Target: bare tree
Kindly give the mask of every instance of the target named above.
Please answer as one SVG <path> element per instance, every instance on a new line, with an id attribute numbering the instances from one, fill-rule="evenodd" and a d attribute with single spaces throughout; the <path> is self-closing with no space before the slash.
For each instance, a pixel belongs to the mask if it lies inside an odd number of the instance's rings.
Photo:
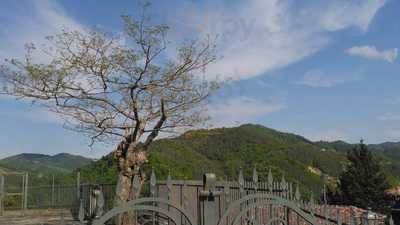
<path id="1" fill-rule="evenodd" d="M 113 142 L 117 138 L 119 143 L 113 152 L 120 171 L 117 190 L 116 205 L 130 200 L 136 195 L 132 190 L 132 182 L 135 175 L 140 176 L 140 168 L 147 160 L 147 151 L 150 145 L 161 132 L 168 132 L 181 127 L 189 127 L 199 124 L 207 119 L 204 109 L 208 97 L 219 85 L 215 82 L 209 82 L 203 77 L 206 66 L 216 60 L 215 46 L 210 38 L 186 42 L 173 51 L 169 52 L 166 36 L 169 27 L 163 25 L 149 25 L 144 17 L 138 22 L 128 16 L 123 16 L 125 39 L 95 30 L 85 31 L 72 31 L 64 30 L 59 34 L 48 37 L 48 45 L 40 48 L 51 59 L 46 63 L 36 63 L 33 52 L 37 49 L 32 43 L 26 46 L 26 55 L 23 60 L 11 59 L 1 66 L 0 74 L 2 93 L 18 97 L 31 99 L 63 117 L 68 128 L 88 135 L 93 143 L 100 141 Z M 119 224 L 132 224 L 126 218 L 121 220 Z M 169 57 L 172 52 L 176 53 L 174 57 Z"/>

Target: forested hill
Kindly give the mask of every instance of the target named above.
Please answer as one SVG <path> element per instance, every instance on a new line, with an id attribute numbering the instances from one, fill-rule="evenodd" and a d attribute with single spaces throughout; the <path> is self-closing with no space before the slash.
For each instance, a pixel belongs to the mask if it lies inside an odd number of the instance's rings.
<path id="1" fill-rule="evenodd" d="M 200 179 L 204 172 L 214 172 L 222 179 L 236 180 L 240 168 L 243 168 L 246 177 L 250 179 L 253 168 L 257 167 L 261 179 L 265 179 L 270 168 L 276 177 L 284 175 L 287 180 L 299 183 L 304 191 L 311 190 L 318 192 L 322 188 L 324 177 L 328 184 L 334 184 L 336 178 L 346 164 L 346 152 L 355 146 L 342 141 L 328 142 L 312 142 L 301 136 L 293 134 L 280 132 L 263 126 L 247 124 L 239 127 L 189 131 L 176 138 L 162 139 L 156 141 L 150 146 L 149 164 L 145 166 L 145 171 L 148 175 L 152 166 L 160 179 L 166 178 L 169 170 L 174 179 Z M 67 154 L 60 154 L 53 156 L 34 154 L 23 154 L 0 160 L 0 170 L 27 171 L 33 174 L 49 174 L 60 173 L 65 174 L 58 177 L 60 183 L 74 182 L 76 169 L 80 168 L 83 182 L 115 183 L 117 178 L 117 168 L 111 154 L 97 161 Z M 376 154 L 384 165 L 391 181 L 394 186 L 400 178 L 400 143 L 384 143 L 377 145 L 367 145 Z M 34 178 L 37 183 L 50 183 L 47 175 L 42 178 Z M 64 175 L 73 171 L 70 176 L 64 176 Z"/>
<path id="2" fill-rule="evenodd" d="M 91 163 L 93 160 L 80 156 L 63 153 L 52 156 L 41 154 L 35 154 L 26 153 L 13 156 L 0 160 L 0 166 L 8 170 L 14 171 L 36 173 L 41 173 L 45 174 L 47 173 L 51 174 L 58 173 L 69 173 L 76 169 L 84 166 Z"/>
<path id="3" fill-rule="evenodd" d="M 221 178 L 237 179 L 238 171 L 242 167 L 247 178 L 251 178 L 252 169 L 256 166 L 261 179 L 266 179 L 267 173 L 270 168 L 277 177 L 284 175 L 286 179 L 301 184 L 303 190 L 311 190 L 318 192 L 322 187 L 324 176 L 329 185 L 333 183 L 346 164 L 346 152 L 355 146 L 342 141 L 328 142 L 312 142 L 301 136 L 293 134 L 280 132 L 260 125 L 247 124 L 240 127 L 190 131 L 176 138 L 156 140 L 151 146 L 149 162 L 145 169 L 148 175 L 151 167 L 155 169 L 159 178 L 165 178 L 169 170 L 175 179 L 200 179 L 202 174 L 206 172 L 214 172 Z M 400 144 L 396 143 L 385 143 L 380 145 L 369 145 L 368 147 L 375 152 L 385 166 L 391 182 L 394 186 L 399 179 L 400 167 Z M 112 183 L 116 182 L 117 169 L 111 156 L 107 156 L 81 169 L 83 180 L 94 182 Z"/>
<path id="4" fill-rule="evenodd" d="M 320 190 L 322 183 L 321 174 L 327 174 L 328 179 L 337 176 L 345 164 L 345 154 L 334 150 L 322 151 L 320 146 L 300 136 L 281 132 L 258 125 L 243 125 L 239 127 L 190 131 L 176 138 L 156 140 L 151 146 L 149 161 L 146 170 L 148 175 L 150 166 L 154 168 L 160 178 L 165 178 L 169 170 L 173 177 L 178 179 L 200 179 L 202 174 L 206 172 L 213 172 L 223 179 L 227 177 L 231 180 L 236 180 L 239 169 L 243 168 L 246 177 L 251 178 L 252 169 L 256 166 L 259 173 L 260 179 L 265 179 L 270 168 L 277 177 L 284 175 L 290 181 L 299 182 L 304 189 Z M 116 182 L 117 169 L 110 155 L 81 169 L 83 180 L 101 182 Z"/>

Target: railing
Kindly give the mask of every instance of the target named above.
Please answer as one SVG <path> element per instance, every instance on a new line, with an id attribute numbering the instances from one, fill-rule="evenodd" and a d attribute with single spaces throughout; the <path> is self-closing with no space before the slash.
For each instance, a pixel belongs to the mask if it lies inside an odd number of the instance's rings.
<path id="1" fill-rule="evenodd" d="M 269 172 L 268 182 L 259 182 L 256 169 L 251 182 L 245 181 L 241 171 L 237 182 L 217 181 L 215 175 L 207 173 L 202 181 L 192 181 L 172 180 L 169 175 L 167 180 L 158 182 L 153 171 L 150 180 L 150 198 L 139 198 L 126 203 L 109 211 L 104 215 L 94 220 L 94 225 L 100 225 L 127 212 L 135 212 L 136 220 L 147 216 L 150 221 L 160 223 L 160 215 L 164 215 L 168 224 L 170 220 L 177 225 L 222 225 L 277 224 L 292 225 L 303 225 L 307 224 L 318 225 L 356 225 L 369 223 L 370 218 L 353 215 L 345 216 L 336 206 L 320 205 L 316 204 L 313 199 L 306 201 L 301 198 L 298 186 L 286 182 L 285 177 L 276 182 Z M 382 219 L 373 221 L 374 224 L 383 224 L 384 220 Z M 178 209 L 171 212 L 171 208 Z M 136 190 L 140 187 L 132 187 Z"/>
<path id="2" fill-rule="evenodd" d="M 273 177 L 270 170 L 266 182 L 259 181 L 256 169 L 254 169 L 251 181 L 246 181 L 241 170 L 236 181 L 221 181 L 213 180 L 212 184 L 205 185 L 205 181 L 173 180 L 169 175 L 166 181 L 158 181 L 153 170 L 149 183 L 149 192 L 142 197 L 150 197 L 158 200 L 154 202 L 154 206 L 159 204 L 160 198 L 168 201 L 167 207 L 159 207 L 160 210 L 168 210 L 171 205 L 182 207 L 198 224 L 202 224 L 204 217 L 203 210 L 211 207 L 204 207 L 204 190 L 212 190 L 213 205 L 208 213 L 214 216 L 217 222 L 221 219 L 233 202 L 237 202 L 248 196 L 259 196 L 260 198 L 249 199 L 240 204 L 240 207 L 231 211 L 227 218 L 233 218 L 244 208 L 258 201 L 267 200 L 272 202 L 275 206 L 264 205 L 249 209 L 247 217 L 267 218 L 274 216 L 286 219 L 287 225 L 293 224 L 298 225 L 306 224 L 297 211 L 292 212 L 289 207 L 279 207 L 275 205 L 287 202 L 297 207 L 304 213 L 312 215 L 316 222 L 323 225 L 342 224 L 355 225 L 361 223 L 360 214 L 349 213 L 335 206 L 317 204 L 313 199 L 306 201 L 301 197 L 298 185 L 287 182 L 284 177 L 277 179 Z M 29 194 L 27 198 L 27 209 L 67 208 L 72 210 L 74 214 L 89 219 L 94 218 L 99 212 L 98 208 L 101 207 L 101 214 L 106 213 L 112 210 L 116 184 L 79 184 L 79 190 L 77 185 L 61 185 L 29 187 Z M 178 210 L 176 215 L 169 212 L 175 219 L 182 216 Z M 149 211 L 143 211 L 140 218 L 144 219 Z M 10 206 L 4 205 L 6 210 L 14 209 Z M 161 214 L 157 214 L 157 219 L 164 218 Z M 382 225 L 384 219 L 375 222 Z M 100 195 L 103 201 L 98 201 Z M 96 194 L 96 190 L 101 192 Z M 277 199 L 281 202 L 276 203 Z M 151 206 L 142 206 L 146 208 Z"/>

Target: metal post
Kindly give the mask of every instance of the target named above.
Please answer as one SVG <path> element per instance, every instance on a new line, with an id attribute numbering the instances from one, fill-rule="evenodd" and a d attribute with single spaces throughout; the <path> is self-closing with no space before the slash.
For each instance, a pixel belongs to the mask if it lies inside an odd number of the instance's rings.
<path id="1" fill-rule="evenodd" d="M 53 208 L 55 204 L 54 198 L 55 192 L 55 178 L 53 174 L 52 177 L 52 195 L 51 199 L 52 199 L 51 201 L 52 203 Z"/>
<path id="2" fill-rule="evenodd" d="M 25 178 L 25 186 L 24 201 L 24 214 L 25 216 L 28 205 L 28 189 L 29 181 L 29 177 L 28 173 L 26 173 Z"/>
<path id="3" fill-rule="evenodd" d="M 77 198 L 79 201 L 80 197 L 80 171 L 78 171 L 77 176 Z"/>
<path id="4" fill-rule="evenodd" d="M 0 216 L 3 216 L 4 207 L 3 204 L 5 189 L 4 191 L 4 176 L 0 176 Z"/>
<path id="5" fill-rule="evenodd" d="M 201 225 L 216 225 L 218 221 L 215 198 L 221 194 L 220 192 L 215 190 L 216 177 L 215 174 L 205 174 L 203 177 L 203 184 L 204 189 L 200 192 L 201 211 L 200 219 L 201 217 Z"/>
<path id="6" fill-rule="evenodd" d="M 22 185 L 21 189 L 22 189 L 20 193 L 21 201 L 21 213 L 23 217 L 25 214 L 24 208 L 25 202 L 24 204 L 25 197 L 24 199 L 25 189 L 26 186 L 25 185 L 26 177 L 25 179 L 26 174 L 22 174 Z"/>

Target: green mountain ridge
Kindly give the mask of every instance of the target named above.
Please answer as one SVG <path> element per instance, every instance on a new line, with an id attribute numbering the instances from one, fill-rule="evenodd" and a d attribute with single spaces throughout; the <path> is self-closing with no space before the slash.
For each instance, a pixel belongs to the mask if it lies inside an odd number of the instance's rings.
<path id="1" fill-rule="evenodd" d="M 189 131 L 176 138 L 162 139 L 157 140 L 151 145 L 149 153 L 149 164 L 144 167 L 146 174 L 150 174 L 150 167 L 154 169 L 160 179 L 165 179 L 169 171 L 174 179 L 200 179 L 204 172 L 215 172 L 220 179 L 236 180 L 241 167 L 246 177 L 250 179 L 254 167 L 257 167 L 260 180 L 266 180 L 269 168 L 277 178 L 285 175 L 285 179 L 300 184 L 304 191 L 311 190 L 318 192 L 323 187 L 324 179 L 314 171 L 319 171 L 332 177 L 337 176 L 342 169 L 346 162 L 344 153 L 330 150 L 322 151 L 320 146 L 301 136 L 277 131 L 260 125 L 248 124 L 233 128 L 220 128 L 208 130 L 199 130 Z M 117 169 L 111 154 L 85 167 L 81 168 L 82 178 L 89 182 L 116 183 Z"/>
<path id="2" fill-rule="evenodd" d="M 299 184 L 304 192 L 310 192 L 319 193 L 325 183 L 333 186 L 336 178 L 343 169 L 347 163 L 346 152 L 355 146 L 342 141 L 328 142 L 313 142 L 299 135 L 281 132 L 259 125 L 247 124 L 238 127 L 230 128 L 205 129 L 189 131 L 176 138 L 162 139 L 157 140 L 151 145 L 149 153 L 149 163 L 144 169 L 147 175 L 153 167 L 159 179 L 165 179 L 169 171 L 174 179 L 200 179 L 202 174 L 206 172 L 215 172 L 220 179 L 236 180 L 241 167 L 247 179 L 251 179 L 253 168 L 257 167 L 260 180 L 266 180 L 269 168 L 278 179 L 283 176 L 288 180 Z M 115 183 L 118 171 L 111 154 L 87 166 L 81 168 L 82 178 L 88 182 Z M 367 146 L 383 161 L 393 187 L 397 184 L 400 177 L 396 171 L 400 164 L 395 150 L 389 150 L 394 146 L 400 146 L 395 143 L 389 144 L 385 143 L 381 145 L 371 145 Z M 388 154 L 392 153 L 393 158 Z"/>
<path id="3" fill-rule="evenodd" d="M 202 174 L 206 172 L 216 173 L 220 180 L 237 180 L 239 169 L 243 169 L 245 177 L 251 180 L 253 168 L 256 167 L 259 174 L 260 180 L 266 180 L 268 172 L 271 168 L 274 175 L 278 180 L 284 175 L 286 180 L 299 184 L 303 192 L 310 192 L 319 193 L 325 183 L 334 186 L 336 179 L 347 163 L 346 152 L 356 146 L 342 141 L 327 142 L 321 141 L 313 142 L 299 135 L 282 132 L 259 125 L 246 124 L 239 127 L 193 130 L 174 138 L 158 139 L 150 146 L 149 155 L 149 163 L 143 167 L 145 173 L 149 175 L 153 167 L 159 179 L 165 179 L 170 171 L 172 179 L 201 179 Z M 118 170 L 114 160 L 111 154 L 95 161 L 78 156 L 73 156 L 65 153 L 52 156 L 29 154 L 23 154 L 0 160 L 0 168 L 12 168 L 25 169 L 31 171 L 48 171 L 45 173 L 54 173 L 55 171 L 65 174 L 69 173 L 68 177 L 59 177 L 67 182 L 74 182 L 74 176 L 77 169 L 81 171 L 82 182 L 116 183 Z M 400 178 L 400 143 L 388 142 L 380 144 L 368 145 L 369 149 L 378 157 L 384 165 L 392 186 L 398 185 Z"/>
<path id="4" fill-rule="evenodd" d="M 0 160 L 0 168 L 5 168 L 6 170 L 22 172 L 39 173 L 47 174 L 62 173 L 69 173 L 78 168 L 84 166 L 93 162 L 93 160 L 80 156 L 62 153 L 52 156 L 41 154 L 25 153 L 5 158 Z"/>

